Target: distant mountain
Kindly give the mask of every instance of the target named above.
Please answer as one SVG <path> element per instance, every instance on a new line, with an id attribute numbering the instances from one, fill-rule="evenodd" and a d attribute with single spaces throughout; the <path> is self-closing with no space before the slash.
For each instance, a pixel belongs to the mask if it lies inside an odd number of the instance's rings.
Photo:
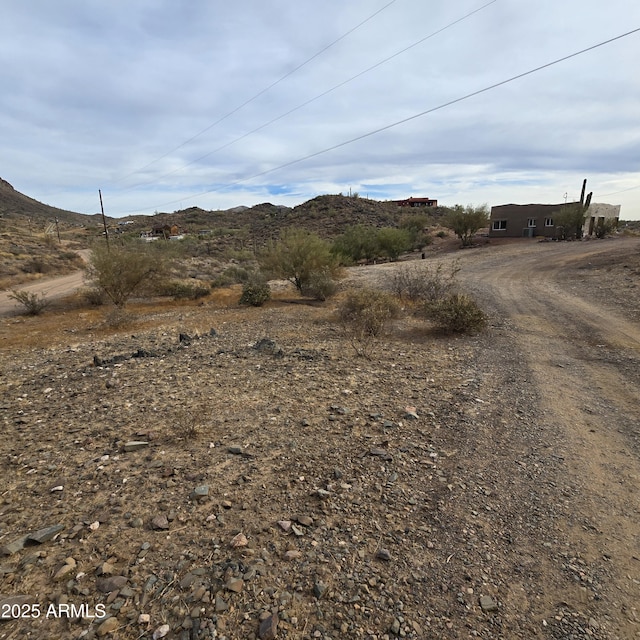
<path id="1" fill-rule="evenodd" d="M 390 201 L 384 202 L 364 198 L 339 195 L 321 195 L 292 208 L 267 202 L 250 207 L 238 206 L 225 210 L 206 211 L 196 206 L 170 213 L 158 213 L 152 216 L 135 215 L 120 219 L 106 217 L 109 226 L 116 227 L 119 222 L 130 221 L 134 225 L 128 228 L 131 232 L 146 231 L 157 225 L 175 224 L 188 234 L 214 230 L 220 235 L 241 235 L 253 238 L 258 244 L 272 238 L 277 238 L 283 228 L 294 226 L 309 229 L 326 238 L 333 238 L 342 233 L 348 226 L 361 224 L 378 227 L 396 226 L 404 215 L 426 214 L 434 218 L 441 216 L 445 211 L 438 207 L 429 209 L 400 207 Z M 46 205 L 17 191 L 6 181 L 0 178 L 0 217 L 7 219 L 24 219 L 52 221 L 57 217 L 59 221 L 73 226 L 94 227 L 101 226 L 100 214 L 88 215 L 64 210 Z"/>
<path id="2" fill-rule="evenodd" d="M 95 216 L 91 216 L 56 208 L 42 203 L 19 192 L 8 182 L 0 178 L 0 215 L 6 219 L 22 218 L 39 219 L 51 221 L 57 217 L 59 221 L 74 225 L 82 225 L 95 224 Z"/>
<path id="3" fill-rule="evenodd" d="M 133 220 L 149 225 L 173 223 L 190 233 L 206 229 L 244 229 L 253 237 L 265 239 L 277 237 L 281 229 L 291 226 L 305 228 L 316 232 L 323 237 L 332 238 L 342 233 L 350 225 L 363 224 L 379 227 L 396 225 L 402 216 L 421 213 L 438 216 L 439 211 L 431 210 L 401 208 L 393 203 L 340 195 L 322 195 L 292 208 L 267 202 L 250 207 L 239 206 L 223 211 L 207 211 L 194 207 L 172 213 L 160 213 L 150 218 L 136 216 Z"/>

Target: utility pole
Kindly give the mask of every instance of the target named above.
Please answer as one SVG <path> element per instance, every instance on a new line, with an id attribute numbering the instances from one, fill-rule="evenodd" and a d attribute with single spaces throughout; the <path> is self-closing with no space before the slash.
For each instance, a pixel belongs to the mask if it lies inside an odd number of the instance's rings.
<path id="1" fill-rule="evenodd" d="M 105 217 L 102 196 L 100 188 L 99 190 L 99 194 L 101 209 L 102 218 L 103 222 L 105 238 L 107 247 L 107 250 L 110 251 L 108 232 L 108 230 Z"/>

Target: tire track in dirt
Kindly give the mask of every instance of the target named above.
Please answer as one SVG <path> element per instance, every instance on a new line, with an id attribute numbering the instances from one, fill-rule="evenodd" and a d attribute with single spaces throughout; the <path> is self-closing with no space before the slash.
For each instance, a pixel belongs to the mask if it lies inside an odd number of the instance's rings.
<path id="1" fill-rule="evenodd" d="M 633 638 L 639 633 L 640 569 L 640 394 L 640 326 L 590 300 L 568 293 L 562 286 L 568 266 L 603 251 L 616 250 L 621 246 L 576 245 L 523 245 L 519 247 L 500 247 L 489 256 L 480 254 L 463 256 L 461 278 L 483 295 L 505 320 L 505 338 L 523 355 L 523 366 L 530 368 L 538 399 L 538 409 L 544 428 L 563 448 L 567 474 L 580 490 L 562 526 L 587 563 L 605 565 L 606 581 L 602 584 L 605 615 L 612 619 L 620 638 Z"/>

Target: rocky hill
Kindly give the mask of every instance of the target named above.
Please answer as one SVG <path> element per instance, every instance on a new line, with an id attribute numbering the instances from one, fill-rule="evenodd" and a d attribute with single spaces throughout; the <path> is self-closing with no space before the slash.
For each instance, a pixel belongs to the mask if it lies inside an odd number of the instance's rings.
<path id="1" fill-rule="evenodd" d="M 33 220 L 52 221 L 56 218 L 62 222 L 73 225 L 86 225 L 94 220 L 95 216 L 90 216 L 61 209 L 44 204 L 19 192 L 8 182 L 0 177 L 0 217 L 11 220 L 17 220 L 28 218 Z"/>
<path id="2" fill-rule="evenodd" d="M 340 234 L 348 225 L 363 224 L 379 227 L 397 225 L 403 216 L 424 212 L 435 218 L 442 216 L 446 209 L 441 207 L 427 210 L 401 208 L 392 203 L 342 195 L 321 195 L 292 208 L 266 202 L 251 207 L 239 206 L 224 210 L 205 210 L 198 207 L 192 207 L 170 213 L 162 212 L 152 216 L 129 216 L 120 220 L 107 217 L 109 225 L 115 228 L 119 222 L 130 221 L 129 230 L 135 232 L 147 230 L 156 225 L 174 224 L 187 233 L 197 233 L 203 231 L 225 230 L 240 231 L 261 238 L 275 237 L 283 227 L 298 226 L 314 231 L 327 238 L 332 238 Z M 0 178 L 0 217 L 13 222 L 32 221 L 36 224 L 50 222 L 57 218 L 60 222 L 71 226 L 98 227 L 101 223 L 100 216 L 82 214 L 56 208 L 42 203 L 19 192 L 8 182 Z"/>

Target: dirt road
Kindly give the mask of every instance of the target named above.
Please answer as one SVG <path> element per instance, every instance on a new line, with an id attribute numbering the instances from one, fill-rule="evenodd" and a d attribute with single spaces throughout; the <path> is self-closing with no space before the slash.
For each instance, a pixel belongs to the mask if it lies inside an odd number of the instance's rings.
<path id="1" fill-rule="evenodd" d="M 84 271 L 78 271 L 68 275 L 38 281 L 29 285 L 16 287 L 17 290 L 43 295 L 49 299 L 53 299 L 65 296 L 70 294 L 77 289 L 83 286 L 84 282 Z M 9 297 L 12 291 L 0 291 L 0 316 L 8 315 L 20 311 L 21 307 L 18 303 Z M 86 262 L 88 260 L 89 250 L 82 250 L 78 252 Z"/>
<path id="2" fill-rule="evenodd" d="M 559 554 L 552 558 L 552 562 L 577 566 L 577 582 L 601 581 L 603 615 L 616 621 L 614 637 L 633 638 L 640 634 L 640 438 L 640 317 L 617 312 L 611 299 L 608 304 L 590 299 L 589 292 L 576 278 L 575 266 L 609 253 L 625 254 L 631 247 L 640 248 L 637 240 L 619 240 L 602 243 L 536 244 L 491 248 L 491 256 L 480 251 L 461 257 L 461 278 L 491 305 L 497 320 L 485 359 L 503 358 L 503 364 L 494 363 L 501 374 L 494 381 L 494 391 L 503 406 L 497 413 L 504 416 L 514 409 L 536 418 L 542 440 L 534 446 L 547 448 L 539 464 L 561 461 L 553 473 L 561 489 L 555 521 L 555 535 Z M 513 381 L 514 369 L 524 371 L 530 392 Z M 565 553 L 582 560 L 579 564 L 568 562 Z"/>

